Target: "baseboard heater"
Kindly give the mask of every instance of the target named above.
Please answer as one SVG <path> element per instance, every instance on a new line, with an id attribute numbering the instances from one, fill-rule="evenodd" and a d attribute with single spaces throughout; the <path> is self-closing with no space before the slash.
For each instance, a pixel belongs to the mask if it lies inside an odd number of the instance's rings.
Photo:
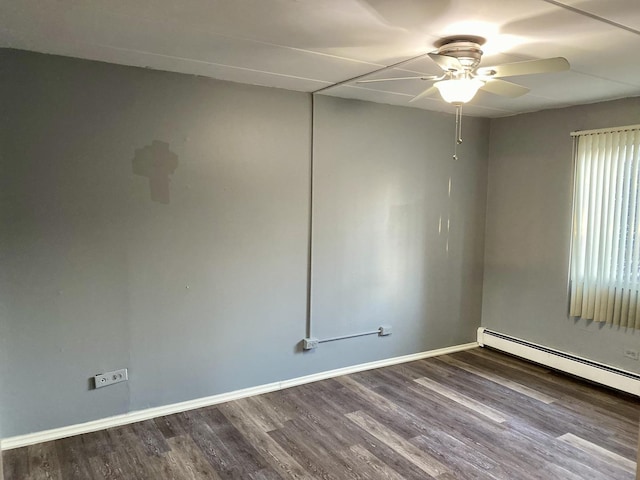
<path id="1" fill-rule="evenodd" d="M 634 395 L 640 396 L 640 375 L 557 350 L 546 347 L 481 327 L 477 331 L 477 340 L 480 346 L 487 346 L 560 371 Z"/>

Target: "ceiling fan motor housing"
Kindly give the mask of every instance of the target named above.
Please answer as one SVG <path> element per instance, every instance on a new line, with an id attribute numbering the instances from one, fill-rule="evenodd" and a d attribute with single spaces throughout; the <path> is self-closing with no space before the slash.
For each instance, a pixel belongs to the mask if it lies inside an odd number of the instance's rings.
<path id="1" fill-rule="evenodd" d="M 452 40 L 449 42 L 445 43 L 438 48 L 438 54 L 457 58 L 460 63 L 468 73 L 473 71 L 480 63 L 483 52 L 480 47 L 480 44 L 472 41 L 464 40 Z"/>

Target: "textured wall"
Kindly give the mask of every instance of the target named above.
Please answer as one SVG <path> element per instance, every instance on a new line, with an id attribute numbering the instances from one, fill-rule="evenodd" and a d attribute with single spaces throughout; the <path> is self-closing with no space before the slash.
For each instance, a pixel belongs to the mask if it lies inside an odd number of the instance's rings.
<path id="1" fill-rule="evenodd" d="M 571 227 L 572 183 L 572 131 L 619 126 L 640 123 L 640 97 L 622 100 L 525 114 L 491 121 L 484 288 L 482 322 L 484 327 L 640 373 L 640 364 L 623 356 L 625 347 L 639 348 L 640 332 L 583 321 L 575 321 L 568 317 L 568 299 L 567 292 Z"/>
<path id="2" fill-rule="evenodd" d="M 290 364 L 295 344 L 304 334 L 310 120 L 307 95 L 213 81 L 200 78 L 20 52 L 4 51 L 3 106 L 6 124 L 1 180 L 3 284 L 3 322 L 9 322 L 9 368 L 3 410 L 3 436 L 39 430 L 236 389 L 296 375 L 301 369 Z M 90 391 L 88 379 L 97 372 L 128 366 L 130 382 Z"/>
<path id="3" fill-rule="evenodd" d="M 299 343 L 306 331 L 306 311 L 311 133 L 311 101 L 307 94 L 214 81 L 196 77 L 16 51 L 4 50 L 1 55 L 2 141 L 0 168 L 0 327 L 3 333 L 0 404 L 1 436 L 7 437 L 286 379 L 325 370 L 472 340 L 479 325 L 488 120 L 467 121 L 467 144 L 458 164 L 451 164 L 453 116 L 422 111 L 325 98 L 318 100 L 314 235 L 317 276 L 313 287 L 314 325 L 320 337 L 390 322 L 396 332 L 388 338 L 367 337 L 322 345 L 316 352 L 301 353 Z M 128 366 L 130 381 L 92 391 L 89 378 L 98 372 Z M 451 210 L 450 252 L 446 257 L 442 235 L 437 235 L 438 217 L 446 210 Z M 334 289 L 326 269 L 335 271 L 350 287 Z M 362 272 L 364 250 L 375 268 Z M 453 189 L 450 201 L 445 186 L 451 173 Z"/>

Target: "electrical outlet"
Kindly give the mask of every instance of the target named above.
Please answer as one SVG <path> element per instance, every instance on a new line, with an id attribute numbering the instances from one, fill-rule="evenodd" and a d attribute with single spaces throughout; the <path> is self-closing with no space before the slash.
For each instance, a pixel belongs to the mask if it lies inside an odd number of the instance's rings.
<path id="1" fill-rule="evenodd" d="M 95 384 L 95 388 L 101 388 L 110 385 L 128 380 L 128 372 L 126 368 L 99 374 L 94 376 Z"/>
<path id="2" fill-rule="evenodd" d="M 310 350 L 314 349 L 318 347 L 319 343 L 318 339 L 314 338 L 307 338 L 303 339 L 303 349 L 306 350 Z"/>
<path id="3" fill-rule="evenodd" d="M 386 336 L 391 334 L 392 332 L 392 327 L 388 325 L 387 325 L 379 327 L 378 333 L 379 331 L 379 336 Z"/>
<path id="4" fill-rule="evenodd" d="M 628 348 L 624 350 L 624 356 L 626 357 L 637 361 L 640 358 L 639 351 L 634 349 Z"/>

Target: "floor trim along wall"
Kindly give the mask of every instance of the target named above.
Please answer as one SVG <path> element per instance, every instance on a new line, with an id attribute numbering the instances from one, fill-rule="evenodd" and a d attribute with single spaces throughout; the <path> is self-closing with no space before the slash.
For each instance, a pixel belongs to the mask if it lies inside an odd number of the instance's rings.
<path id="1" fill-rule="evenodd" d="M 234 391 L 197 399 L 128 413 L 78 424 L 22 435 L 7 438 L 0 440 L 0 450 L 6 450 L 36 444 L 132 423 L 222 403 L 238 399 L 270 392 L 357 372 L 418 360 L 435 356 L 453 353 L 478 347 L 477 341 L 471 343 L 458 345 L 419 353 L 401 356 L 332 370 L 301 377 Z"/>
<path id="2" fill-rule="evenodd" d="M 480 327 L 477 334 L 477 338 L 479 346 L 488 346 L 500 351 L 511 354 L 530 361 L 597 383 L 634 395 L 640 396 L 640 375 L 568 353 L 546 347 L 514 337 Z"/>

